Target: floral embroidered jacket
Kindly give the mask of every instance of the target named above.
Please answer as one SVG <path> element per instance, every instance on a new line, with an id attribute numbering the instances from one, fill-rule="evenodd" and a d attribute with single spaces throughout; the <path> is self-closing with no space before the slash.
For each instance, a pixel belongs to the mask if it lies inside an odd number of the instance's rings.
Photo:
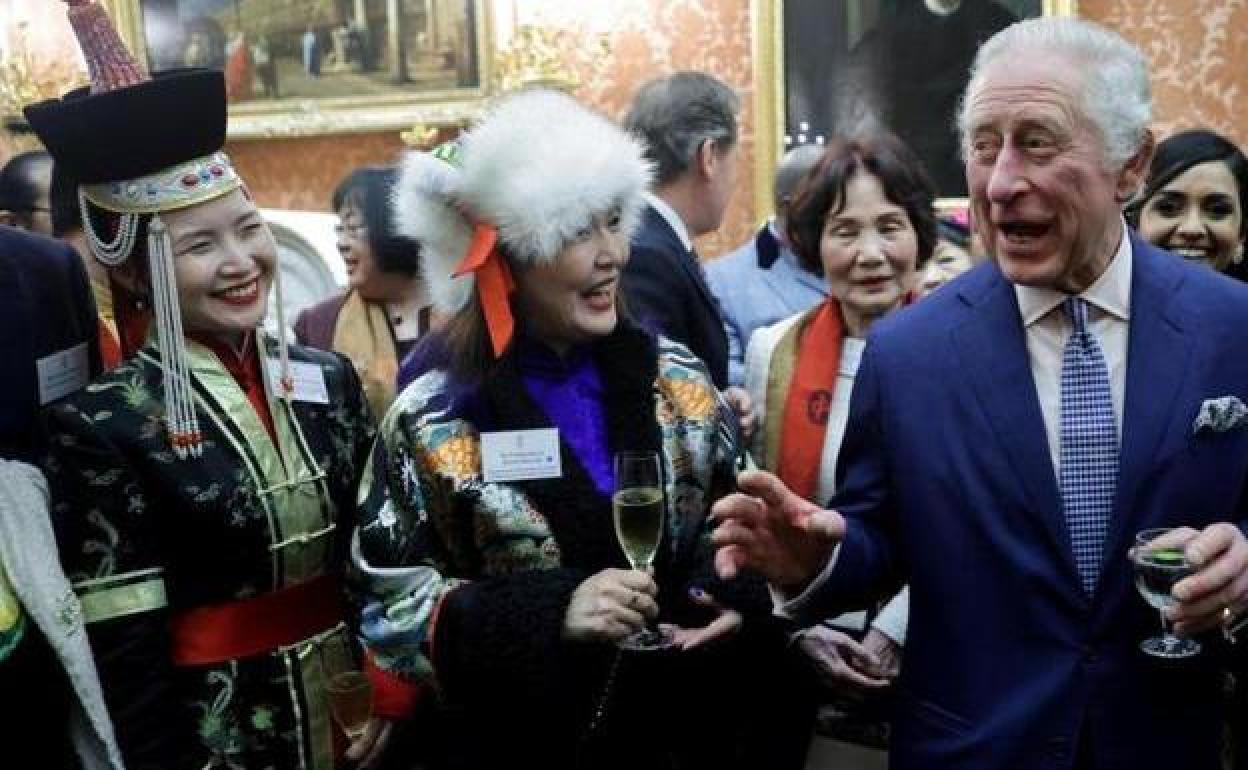
<path id="1" fill-rule="evenodd" d="M 604 705 L 607 674 L 616 651 L 608 645 L 564 642 L 559 635 L 571 594 L 582 581 L 606 567 L 628 568 L 615 538 L 610 500 L 598 491 L 566 441 L 560 440 L 562 478 L 488 483 L 482 476 L 480 437 L 483 432 L 553 427 L 553 423 L 526 390 L 514 351 L 507 353 L 481 385 L 466 387 L 441 367 L 429 370 L 404 389 L 384 420 L 361 488 L 362 514 L 352 556 L 367 585 L 361 632 L 378 665 L 409 680 L 436 688 L 451 723 L 459 766 L 572 766 L 589 732 L 593 713 Z M 719 396 L 702 363 L 679 344 L 649 335 L 621 320 L 614 333 L 595 342 L 593 353 L 604 387 L 609 450 L 659 450 L 665 470 L 665 528 L 655 566 L 662 620 L 701 626 L 708 619 L 688 599 L 688 588 L 698 584 L 724 601 L 755 600 L 752 609 L 767 608 L 759 585 L 720 585 L 711 577 L 707 514 L 710 503 L 729 488 L 738 446 L 734 416 Z M 657 666 L 626 656 L 613 681 L 616 690 L 671 673 L 656 685 L 680 690 L 680 663 Z M 626 695 L 612 692 L 609 706 L 615 731 L 648 761 L 645 745 L 663 731 L 626 734 Z M 498 740 L 476 740 L 477 728 L 489 730 Z M 646 685 L 646 698 L 666 697 Z M 508 735 L 525 741 L 521 748 L 507 741 Z"/>
<path id="2" fill-rule="evenodd" d="M 45 464 L 61 558 L 81 600 L 104 689 L 127 767 L 132 770 L 190 768 L 332 768 L 332 728 L 322 687 L 322 665 L 327 655 L 345 652 L 346 635 L 343 628 L 287 648 L 206 665 L 174 666 L 171 659 L 170 621 L 186 611 L 249 599 L 321 576 L 343 573 L 356 484 L 375 430 L 353 368 L 339 355 L 291 346 L 290 358 L 305 376 L 320 371 L 325 392 L 287 405 L 265 388 L 276 444 L 238 382 L 207 347 L 188 341 L 188 360 L 204 444 L 202 457 L 181 460 L 171 452 L 164 430 L 159 350 L 150 342 L 136 356 L 47 412 L 52 448 Z M 276 346 L 265 340 L 271 356 Z"/>

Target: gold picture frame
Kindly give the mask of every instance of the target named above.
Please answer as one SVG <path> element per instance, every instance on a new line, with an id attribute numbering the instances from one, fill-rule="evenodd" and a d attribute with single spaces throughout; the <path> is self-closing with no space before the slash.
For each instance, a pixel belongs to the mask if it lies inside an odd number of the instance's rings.
<path id="1" fill-rule="evenodd" d="M 785 60 L 785 0 L 751 0 L 751 19 L 754 32 L 754 114 L 755 124 L 754 207 L 760 219 L 773 210 L 773 179 L 777 163 L 785 149 L 784 138 L 787 109 L 786 99 Z M 1077 0 L 1041 0 L 1043 16 L 1072 16 L 1077 14 Z M 936 202 L 939 210 L 965 209 L 968 201 L 963 197 L 942 197 Z"/>
<path id="2" fill-rule="evenodd" d="M 397 131 L 419 124 L 430 127 L 467 125 L 482 112 L 493 82 L 491 3 L 486 0 L 102 0 L 130 49 L 142 63 L 157 70 L 190 63 L 223 68 L 232 87 L 228 131 L 230 140 L 297 137 L 334 134 Z M 338 10 L 329 22 L 323 12 L 314 23 L 295 25 L 281 20 L 291 17 L 289 9 L 300 4 Z M 392 39 L 385 24 L 396 12 L 407 25 L 418 19 L 424 28 Z M 179 18 L 184 8 L 219 9 L 224 22 L 208 13 L 197 17 L 195 30 Z M 384 24 L 369 28 L 380 8 Z M 408 15 L 413 6 L 423 6 L 422 16 Z M 359 26 L 351 13 L 363 13 L 365 22 Z M 170 63 L 170 51 L 185 60 Z M 180 15 L 171 24 L 169 7 Z M 403 62 L 396 73 L 393 61 Z"/>

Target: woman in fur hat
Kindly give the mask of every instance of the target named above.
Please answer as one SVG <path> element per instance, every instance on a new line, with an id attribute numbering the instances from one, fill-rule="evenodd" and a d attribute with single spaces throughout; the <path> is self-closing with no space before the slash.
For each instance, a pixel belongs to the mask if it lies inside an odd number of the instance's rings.
<path id="1" fill-rule="evenodd" d="M 413 355 L 423 372 L 399 395 L 385 419 L 363 482 L 361 523 L 352 553 L 374 600 L 365 606 L 361 630 L 375 662 L 418 693 L 436 694 L 447 729 L 428 731 L 434 766 L 584 768 L 786 767 L 800 761 L 808 731 L 789 747 L 790 761 L 752 739 L 773 728 L 757 711 L 785 712 L 787 704 L 757 699 L 759 679 L 773 676 L 784 658 L 761 645 L 779 638 L 768 622 L 770 604 L 760 584 L 720 585 L 711 578 L 704 529 L 709 503 L 730 487 L 739 450 L 734 417 L 712 385 L 704 364 L 680 345 L 640 329 L 620 309 L 619 281 L 650 173 L 639 144 L 619 128 L 560 93 L 534 90 L 507 98 L 455 146 L 408 156 L 395 202 L 401 231 L 422 242 L 427 283 L 448 324 L 424 340 Z M 652 572 L 629 569 L 612 524 L 613 452 L 654 451 L 661 458 L 665 524 Z M 656 619 L 669 637 L 660 651 L 622 651 L 620 643 Z M 525 441 L 539 450 L 536 467 L 508 467 L 506 446 Z"/>
<path id="2" fill-rule="evenodd" d="M 212 70 L 181 70 L 148 79 L 128 55 L 103 11 L 91 0 L 72 0 L 70 16 L 93 74 L 93 87 L 27 108 L 27 118 L 56 160 L 75 179 L 85 234 L 95 257 L 111 265 L 133 264 L 150 293 L 154 321 L 147 343 L 131 358 L 47 412 L 51 452 L 45 464 L 62 561 L 78 596 L 125 765 L 132 770 L 227 768 L 333 769 L 346 748 L 332 727 L 325 687 L 327 667 L 351 655 L 341 583 L 355 489 L 374 431 L 356 373 L 343 356 L 291 347 L 261 331 L 269 290 L 277 281 L 276 242 L 225 154 L 226 101 L 222 75 Z"/>

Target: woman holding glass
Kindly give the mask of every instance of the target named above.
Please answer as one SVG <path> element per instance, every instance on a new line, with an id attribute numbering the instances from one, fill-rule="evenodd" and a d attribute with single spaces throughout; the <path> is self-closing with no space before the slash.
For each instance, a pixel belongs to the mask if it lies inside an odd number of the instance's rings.
<path id="1" fill-rule="evenodd" d="M 912 300 L 921 270 L 936 246 L 938 231 L 933 205 L 933 189 L 915 155 L 892 135 L 878 134 L 866 139 L 835 139 L 799 187 L 789 208 L 789 239 L 806 268 L 824 275 L 829 285 L 828 298 L 815 308 L 754 332 L 745 357 L 745 385 L 755 403 L 762 405 L 752 453 L 760 466 L 777 474 L 789 488 L 811 501 L 826 503 L 834 492 L 837 457 L 846 426 L 854 379 L 871 325 Z M 897 674 L 907 625 L 908 595 L 904 589 L 872 618 L 861 611 L 838 617 L 799 633 L 797 646 L 809 656 L 824 680 L 842 689 L 867 690 L 883 688 Z M 878 742 L 869 727 L 853 728 L 866 742 Z"/>
<path id="2" fill-rule="evenodd" d="M 749 665 L 736 657 L 746 639 L 764 639 L 728 604 L 769 616 L 767 595 L 737 586 L 732 597 L 711 578 L 704 517 L 710 504 L 732 482 L 736 424 L 700 362 L 681 346 L 643 331 L 620 310 L 619 281 L 650 175 L 639 144 L 611 123 L 558 92 L 530 91 L 505 99 L 457 145 L 409 156 L 396 200 L 401 231 L 423 243 L 425 275 L 436 304 L 451 317 L 413 353 L 424 371 L 399 395 L 384 421 L 364 482 L 362 520 L 353 553 L 376 601 L 364 611 L 363 634 L 377 664 L 414 686 L 436 689 L 449 729 L 425 733 L 445 743 L 439 758 L 449 766 L 570 768 L 786 766 L 744 754 L 756 708 L 784 712 L 788 704 L 752 701 L 751 682 L 777 667 L 762 651 Z M 648 518 L 613 519 L 613 495 L 620 513 L 662 500 Z"/>
<path id="3" fill-rule="evenodd" d="M 125 765 L 133 770 L 198 768 L 335 768 L 347 746 L 334 730 L 325 685 L 328 671 L 351 654 L 342 584 L 356 484 L 373 437 L 372 420 L 353 369 L 343 357 L 286 345 L 262 332 L 269 290 L 277 280 L 277 247 L 255 203 L 223 152 L 227 107 L 221 73 L 183 69 L 148 79 L 129 57 L 102 9 L 88 0 L 76 0 L 69 11 L 96 80 L 91 88 L 27 108 L 28 120 L 55 158 L 77 181 L 84 228 L 94 256 L 109 265 L 130 264 L 142 278 L 153 308 L 153 331 L 136 355 L 47 412 L 50 452 L 45 465 L 61 557 L 78 598 Z M 358 754 L 375 747 L 375 734 L 350 747 Z"/>

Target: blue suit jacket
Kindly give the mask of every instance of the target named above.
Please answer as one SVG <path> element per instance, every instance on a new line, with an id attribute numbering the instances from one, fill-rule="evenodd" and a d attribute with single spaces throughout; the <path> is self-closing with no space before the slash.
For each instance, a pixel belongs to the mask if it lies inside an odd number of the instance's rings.
<path id="1" fill-rule="evenodd" d="M 823 278 L 799 267 L 792 252 L 777 241 L 769 222 L 761 228 L 753 239 L 732 252 L 711 261 L 706 266 L 707 281 L 719 304 L 728 340 L 728 379 L 731 384 L 742 385 L 744 356 L 751 335 L 755 330 L 772 324 L 808 309 L 826 297 L 829 288 Z"/>
<path id="2" fill-rule="evenodd" d="M 0 360 L 6 368 L 4 396 L 0 401 L 0 457 L 33 461 L 41 451 L 40 400 L 36 363 L 39 359 L 82 343 L 88 343 L 90 377 L 100 372 L 96 310 L 85 271 L 80 259 L 72 248 L 60 242 L 0 225 Z"/>
<path id="3" fill-rule="evenodd" d="M 647 206 L 643 212 L 641 225 L 630 241 L 630 259 L 623 272 L 622 283 L 629 311 L 647 329 L 684 344 L 706 364 L 715 385 L 721 389 L 727 385 L 727 341 L 717 304 L 705 280 L 695 256 L 686 251 L 678 235 L 652 206 Z"/>
<path id="4" fill-rule="evenodd" d="M 1120 474 L 1099 587 L 1090 599 L 1080 588 L 1030 367 L 1015 292 L 994 265 L 982 265 L 926 300 L 877 324 L 858 373 L 833 506 L 849 517 L 849 527 L 832 577 L 817 596 L 816 609 L 829 614 L 908 579 L 911 589 L 911 614 L 891 747 L 894 770 L 1020 770 L 1070 767 L 1075 746 L 1083 734 L 1098 768 L 1175 768 L 1213 770 L 1218 767 L 1219 649 L 1213 638 L 1199 657 L 1166 663 L 1141 654 L 1138 643 L 1159 631 L 1158 617 L 1135 592 L 1126 551 L 1142 528 L 1230 520 L 1243 526 L 1248 469 L 1248 426 L 1222 433 L 1193 433 L 1193 422 L 1204 400 L 1234 394 L 1248 404 L 1248 288 L 1147 245 L 1135 238 Z"/>

